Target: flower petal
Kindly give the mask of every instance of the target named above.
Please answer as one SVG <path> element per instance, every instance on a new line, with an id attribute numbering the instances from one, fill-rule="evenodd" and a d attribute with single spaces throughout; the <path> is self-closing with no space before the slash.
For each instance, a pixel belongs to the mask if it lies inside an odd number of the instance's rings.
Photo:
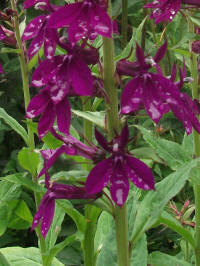
<path id="1" fill-rule="evenodd" d="M 26 117 L 31 119 L 38 116 L 40 114 L 44 111 L 47 106 L 49 102 L 49 97 L 47 92 L 45 91 L 40 91 L 42 92 L 32 98 L 28 106 L 26 113 Z"/>
<path id="2" fill-rule="evenodd" d="M 42 156 L 44 159 L 45 161 L 46 159 L 45 167 L 43 167 L 38 176 L 39 179 L 44 173 L 45 175 L 45 171 L 49 171 L 47 170 L 53 165 L 56 160 L 61 154 L 65 152 L 66 146 L 64 143 L 63 145 L 58 148 L 54 150 L 50 149 L 46 150 L 42 150 L 41 152 Z"/>
<path id="3" fill-rule="evenodd" d="M 53 104 L 50 101 L 49 103 L 45 109 L 42 116 L 41 117 L 38 124 L 38 134 L 40 138 L 43 138 L 48 132 L 52 127 L 55 120 L 56 116 Z"/>
<path id="4" fill-rule="evenodd" d="M 153 190 L 154 188 L 154 178 L 152 173 L 149 167 L 141 161 L 129 155 L 127 155 L 125 156 L 126 164 L 126 171 L 128 176 L 133 183 L 139 188 L 146 190 Z"/>
<path id="5" fill-rule="evenodd" d="M 54 28 L 61 28 L 66 26 L 70 24 L 74 21 L 76 21 L 81 11 L 81 9 L 82 3 L 74 3 L 72 4 L 68 4 L 67 6 L 59 8 L 57 11 L 52 14 L 48 21 L 47 27 Z"/>
<path id="6" fill-rule="evenodd" d="M 89 174 L 87 179 L 85 189 L 86 187 L 86 192 L 88 192 L 90 194 L 94 194 L 100 192 L 107 184 L 112 174 L 112 159 L 110 158 L 104 160 L 99 163 L 93 168 Z"/>
<path id="7" fill-rule="evenodd" d="M 41 26 L 42 28 L 44 22 L 46 19 L 46 15 L 42 15 L 40 16 L 39 16 L 30 21 L 29 23 L 26 27 L 22 37 L 22 40 L 28 40 L 36 37 L 41 29 Z"/>
<path id="8" fill-rule="evenodd" d="M 88 67 L 85 62 L 78 58 L 75 58 L 71 63 L 69 69 L 69 75 L 71 75 L 72 85 L 76 93 L 81 96 L 89 96 L 93 94 L 93 79 L 91 74 L 91 70 Z"/>
<path id="9" fill-rule="evenodd" d="M 161 60 L 164 56 L 166 52 L 168 44 L 167 46 L 167 39 L 162 46 L 158 49 L 155 56 L 154 55 L 154 60 L 157 64 L 160 60 L 161 62 Z"/>
<path id="10" fill-rule="evenodd" d="M 124 89 L 121 96 L 121 113 L 123 114 L 127 114 L 131 112 L 133 112 L 139 109 L 139 105 L 140 106 L 142 102 L 143 90 L 140 78 L 136 77 L 129 82 Z"/>
<path id="11" fill-rule="evenodd" d="M 52 195 L 52 199 L 50 195 L 55 193 L 50 192 L 49 195 L 50 198 L 49 198 L 45 207 L 44 214 L 43 212 L 43 217 L 41 225 L 41 233 L 44 238 L 45 238 L 47 233 L 48 233 L 50 227 L 53 220 L 55 209 L 55 200 L 53 196 Z"/>
<path id="12" fill-rule="evenodd" d="M 71 119 L 71 113 L 69 101 L 66 98 L 56 105 L 56 107 L 57 123 L 59 131 L 60 131 L 65 134 L 69 134 L 69 131 Z"/>
<path id="13" fill-rule="evenodd" d="M 95 137 L 97 141 L 102 148 L 107 151 L 111 151 L 109 147 L 108 148 L 108 143 L 105 137 L 95 128 Z"/>
<path id="14" fill-rule="evenodd" d="M 123 170 L 123 166 L 121 169 L 117 167 L 117 168 L 113 173 L 110 180 L 111 185 L 110 188 L 111 196 L 113 200 L 117 205 L 121 207 L 125 202 L 128 196 L 129 190 L 129 185 L 128 176 L 126 176 L 126 172 L 124 171 Z"/>

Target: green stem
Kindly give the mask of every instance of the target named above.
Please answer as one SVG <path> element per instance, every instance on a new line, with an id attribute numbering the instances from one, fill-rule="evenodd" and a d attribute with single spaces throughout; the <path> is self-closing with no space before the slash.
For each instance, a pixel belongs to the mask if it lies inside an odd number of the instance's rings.
<path id="1" fill-rule="evenodd" d="M 91 122 L 86 119 L 84 119 L 83 123 L 84 131 L 84 135 L 86 139 L 85 141 L 87 145 L 87 140 L 90 142 L 92 142 L 92 122 Z M 91 103 L 90 97 L 84 96 L 86 97 L 82 97 L 82 110 L 85 111 L 91 111 L 92 106 Z"/>
<path id="2" fill-rule="evenodd" d="M 126 204 L 124 204 L 123 207 L 119 207 L 117 205 L 115 211 L 115 215 L 116 235 L 117 245 L 118 261 L 118 266 L 130 266 L 129 249 L 128 230 L 128 225 L 126 209 Z"/>
<path id="3" fill-rule="evenodd" d="M 21 40 L 19 22 L 18 12 L 15 0 L 11 0 L 11 6 L 12 10 L 14 10 L 15 14 L 13 18 L 13 26 L 17 43 L 17 47 L 20 51 L 19 56 L 20 66 L 23 85 L 24 100 L 25 104 L 25 109 L 27 109 L 27 107 L 30 101 L 29 82 L 28 75 L 28 70 L 25 53 L 24 54 L 23 44 Z M 41 230 L 38 228 L 36 231 L 39 240 L 39 244 L 41 251 L 43 255 L 46 251 L 45 241 L 43 238 L 41 234 Z M 27 124 L 28 133 L 29 139 L 29 147 L 33 150 L 35 147 L 34 138 L 34 134 L 31 129 L 28 123 Z M 34 192 L 35 202 L 36 202 L 36 206 L 37 208 L 40 202 L 40 194 L 36 192 Z M 48 266 L 44 261 L 45 261 L 45 257 L 46 256 L 42 255 L 43 259 L 43 264 L 44 266 Z M 34 182 L 37 183 L 37 179 L 36 175 L 32 177 Z M 27 121 L 32 121 L 29 119 L 27 119 Z"/>
<path id="4" fill-rule="evenodd" d="M 196 266 L 200 266 L 200 185 L 198 184 L 193 184 L 194 195 L 195 201 L 195 252 Z M 198 74 L 197 55 L 193 53 L 191 48 L 192 46 L 192 41 L 194 40 L 190 40 L 189 45 L 190 50 L 191 54 L 190 61 L 190 65 L 191 75 L 193 79 L 192 86 L 192 94 L 194 99 L 198 99 L 199 101 L 199 95 Z M 193 133 L 194 141 L 194 148 L 195 158 L 200 157 L 200 135 L 194 129 Z M 188 23 L 189 31 L 193 33 L 194 31 L 194 26 L 192 22 L 188 18 Z M 188 15 L 191 16 L 190 12 Z"/>
<path id="5" fill-rule="evenodd" d="M 90 220 L 90 209 L 94 206 L 87 205 L 85 208 L 85 218 L 87 219 L 87 223 L 86 228 L 84 235 L 84 265 L 87 266 L 94 266 L 95 257 L 94 250 L 94 245 L 95 227 L 95 223 L 92 223 L 94 222 Z"/>
<path id="6" fill-rule="evenodd" d="M 85 217 L 87 221 L 86 230 L 85 228 L 83 245 L 84 259 L 84 265 L 87 266 L 94 266 L 95 264 L 94 242 L 95 231 L 96 219 L 98 218 L 93 219 L 92 215 L 93 211 L 96 207 L 90 205 L 86 205 L 85 210 Z M 92 142 L 92 123 L 84 118 L 83 126 L 84 130 L 85 142 L 87 145 L 87 141 Z M 91 111 L 91 101 L 89 97 L 82 97 L 82 110 L 85 111 Z M 89 171 L 91 167 L 89 164 L 88 169 Z"/>
<path id="7" fill-rule="evenodd" d="M 121 29 L 122 43 L 122 48 L 125 48 L 127 44 L 127 36 L 128 20 L 128 0 L 122 0 L 122 25 Z"/>
<path id="8" fill-rule="evenodd" d="M 114 76 L 115 72 L 114 51 L 114 43 L 113 39 L 103 38 L 103 63 L 104 71 L 103 75 L 104 79 L 104 86 L 109 98 L 109 102 L 106 107 L 106 118 L 108 133 L 109 140 L 113 139 L 117 135 L 119 135 L 120 131 L 120 122 L 118 114 L 118 94 L 117 90 L 115 86 L 115 80 Z M 126 204 L 121 208 L 116 205 L 115 208 L 115 212 L 116 236 L 117 245 L 118 261 L 118 266 L 130 266 L 129 257 L 129 249 L 128 232 L 128 228 L 126 208 Z M 109 7 L 108 12 L 111 18 L 112 16 L 111 1 L 109 1 Z"/>

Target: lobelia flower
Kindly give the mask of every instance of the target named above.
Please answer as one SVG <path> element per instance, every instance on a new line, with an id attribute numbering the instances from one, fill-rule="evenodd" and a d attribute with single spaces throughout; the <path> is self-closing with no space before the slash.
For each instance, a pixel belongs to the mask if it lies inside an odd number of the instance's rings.
<path id="1" fill-rule="evenodd" d="M 53 57 L 55 52 L 58 41 L 58 35 L 57 30 L 49 28 L 47 28 L 47 23 L 50 16 L 49 14 L 44 14 L 46 15 L 42 15 L 35 18 L 31 21 L 29 23 L 26 27 L 21 40 L 26 41 L 31 39 L 35 39 L 31 42 L 29 49 L 28 50 L 28 57 L 31 58 L 38 52 L 43 44 L 44 44 L 44 55 L 49 59 Z M 27 0 L 24 4 L 24 8 L 28 8 L 32 6 L 37 4 L 39 8 L 40 8 L 51 13 L 55 11 L 58 7 L 50 4 L 48 0 L 44 1 L 34 0 Z"/>
<path id="2" fill-rule="evenodd" d="M 192 132 L 192 126 L 198 132 L 200 132 L 200 125 L 199 121 L 196 116 L 200 114 L 200 110 L 199 103 L 197 99 L 192 100 L 189 95 L 183 92 L 180 92 L 180 98 L 178 103 L 178 101 L 171 105 L 171 108 L 173 112 L 176 116 L 183 124 L 186 130 L 186 133 L 189 134 Z M 186 77 L 186 71 L 185 60 L 183 64 L 183 69 L 179 69 L 180 75 L 180 81 L 175 82 L 176 74 L 176 64 L 173 65 L 172 71 L 170 79 L 173 83 L 174 81 L 176 85 L 179 89 L 180 90 L 183 86 L 185 82 L 190 82 L 194 81 L 189 77 Z M 179 102 L 181 102 L 181 104 L 182 108 L 179 108 Z"/>
<path id="3" fill-rule="evenodd" d="M 171 22 L 172 20 L 180 9 L 181 8 L 181 4 L 184 4 L 191 5 L 192 8 L 199 7 L 200 7 L 200 3 L 199 0 L 154 0 L 154 1 L 144 6 L 146 8 L 150 8 L 154 9 L 150 16 L 151 19 L 155 19 L 155 23 L 158 24 L 156 23 L 167 21 Z M 190 7 L 188 6 L 187 6 L 188 8 Z"/>
<path id="4" fill-rule="evenodd" d="M 96 163 L 101 160 L 105 158 L 105 152 L 94 145 L 92 144 L 89 146 L 76 139 L 76 138 L 70 135 L 63 136 L 58 134 L 55 130 L 56 129 L 52 128 L 51 132 L 54 137 L 60 140 L 64 143 L 58 148 L 54 150 L 50 149 L 41 151 L 41 154 L 44 159 L 45 163 L 45 167 L 43 167 L 38 176 L 39 179 L 54 163 L 59 156 L 63 153 L 67 154 L 68 155 L 78 155 L 91 160 Z"/>
<path id="5" fill-rule="evenodd" d="M 3 72 L 3 68 L 1 64 L 0 65 L 0 74 L 1 74 L 5 73 Z"/>
<path id="6" fill-rule="evenodd" d="M 31 85 L 37 87 L 46 87 L 41 90 L 39 94 L 33 97 L 28 106 L 26 116 L 28 118 L 34 118 L 41 114 L 42 114 L 38 124 L 38 133 L 41 139 L 51 129 L 56 118 L 57 118 L 57 124 L 60 131 L 65 134 L 68 134 L 70 125 L 71 117 L 70 105 L 67 97 L 80 95 L 81 96 L 88 96 L 93 95 L 93 78 L 87 64 L 95 64 L 98 57 L 92 48 L 91 57 L 88 55 L 90 54 L 89 49 L 84 49 L 77 46 L 70 46 L 67 50 L 68 54 L 56 56 L 51 59 L 47 59 L 40 63 L 38 67 L 33 74 Z"/>
<path id="7" fill-rule="evenodd" d="M 66 5 L 67 6 L 62 7 L 58 10 L 52 14 L 48 22 L 48 27 L 53 28 L 60 28 L 68 26 L 68 37 L 70 42 L 76 42 L 83 38 L 93 40 L 99 35 L 110 38 L 112 37 L 112 30 L 113 26 L 112 22 L 110 18 L 106 12 L 107 6 L 107 1 L 103 0 L 83 0 L 82 2 L 78 2 Z"/>
<path id="8" fill-rule="evenodd" d="M 117 69 L 119 74 L 129 75 L 134 77 L 125 87 L 121 96 L 121 113 L 126 114 L 134 112 L 143 107 L 144 107 L 147 113 L 155 123 L 159 122 L 163 115 L 171 110 L 174 114 L 183 124 L 187 134 L 191 134 L 193 126 L 200 134 L 200 124 L 195 116 L 195 113 L 189 108 L 192 106 L 187 106 L 186 102 L 192 101 L 189 96 L 184 96 L 179 90 L 179 86 L 173 82 L 173 80 L 164 77 L 157 63 L 161 60 L 165 53 L 167 48 L 167 43 L 165 42 L 159 49 L 154 57 L 155 58 L 147 57 L 145 58 L 143 50 L 137 45 L 136 48 L 136 53 L 137 61 L 132 63 L 125 60 L 118 62 Z M 152 73 L 148 71 L 152 66 L 156 67 L 158 73 Z M 126 68 L 127 64 L 129 68 Z"/>
<path id="9" fill-rule="evenodd" d="M 126 149 L 129 139 L 129 134 L 128 127 L 126 124 L 124 128 L 123 128 L 120 136 L 115 138 L 110 142 L 108 143 L 102 134 L 96 130 L 95 135 L 98 142 L 103 148 L 106 151 L 111 154 L 110 157 L 99 162 L 91 171 L 88 176 L 86 183 L 86 192 L 91 193 L 97 193 L 103 190 L 103 188 L 107 186 L 108 183 L 110 183 L 110 190 L 111 196 L 114 202 L 119 206 L 123 206 L 128 196 L 129 190 L 129 178 L 134 184 L 134 185 L 141 189 L 148 190 L 154 190 L 154 179 L 151 171 L 143 162 L 127 153 Z"/>
<path id="10" fill-rule="evenodd" d="M 46 186 L 48 190 L 44 195 L 42 200 L 38 208 L 38 210 L 33 219 L 32 228 L 33 231 L 41 222 L 41 232 L 43 237 L 45 238 L 47 233 L 48 233 L 50 227 L 54 216 L 55 208 L 55 200 L 58 199 L 96 199 L 99 195 L 89 194 L 86 192 L 84 187 L 79 187 L 70 185 L 55 183 L 57 182 L 49 182 L 50 178 L 47 172 L 46 173 Z"/>
<path id="11" fill-rule="evenodd" d="M 16 41 L 15 34 L 14 32 L 7 29 L 1 25 L 0 26 L 0 41 L 1 41 L 5 44 L 7 45 L 16 46 Z"/>

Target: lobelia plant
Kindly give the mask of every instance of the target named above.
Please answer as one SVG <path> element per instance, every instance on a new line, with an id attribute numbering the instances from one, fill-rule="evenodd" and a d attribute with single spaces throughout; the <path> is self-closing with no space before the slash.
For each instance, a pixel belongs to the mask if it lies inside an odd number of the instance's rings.
<path id="1" fill-rule="evenodd" d="M 23 87 L 25 111 L 27 130 L 1 108 L 0 117 L 22 137 L 27 147 L 23 147 L 18 153 L 18 158 L 21 168 L 13 174 L 1 177 L 0 195 L 2 199 L 0 205 L 0 236 L 4 234 L 7 228 L 35 230 L 39 248 L 28 248 L 16 247 L 0 248 L 0 258 L 6 266 L 19 264 L 28 265 L 29 261 L 45 266 L 72 265 L 71 258 L 68 254 L 61 263 L 61 252 L 65 253 L 74 245 L 79 251 L 80 260 L 76 265 L 94 266 L 105 265 L 131 266 L 162 265 L 194 265 L 200 266 L 200 183 L 199 168 L 200 144 L 198 54 L 199 1 L 191 0 L 179 0 L 137 1 L 133 3 L 123 0 L 116 5 L 109 0 L 97 0 L 65 1 L 61 7 L 59 1 L 41 0 L 27 0 L 23 1 L 11 0 L 8 9 L 0 11 L 0 40 L 3 46 L 2 53 L 12 53 L 19 56 L 21 76 Z M 176 233 L 176 244 L 178 248 L 164 252 L 152 246 L 153 229 L 157 233 L 163 225 Z M 0 73 L 3 78 L 7 70 L 4 57 L 0 55 L 5 71 L 0 64 Z M 142 8 L 153 9 L 149 17 L 141 15 Z M 73 222 L 76 228 L 66 234 L 66 225 Z M 139 24 L 130 18 L 138 16 L 141 20 Z M 175 213 L 175 218 L 169 210 L 168 205 Z M 27 18 L 27 25 L 23 27 L 25 21 L 21 18 Z M 180 33 L 174 32 L 180 25 Z M 29 86 L 34 95 L 31 99 Z M 189 206 L 188 197 L 194 204 Z M 34 208 L 31 213 L 28 203 Z M 31 121 L 40 116 L 36 123 Z M 177 202 L 169 205 L 170 200 Z M 186 51 L 187 41 L 190 47 Z M 118 43 L 120 38 L 122 49 Z M 26 223 L 22 223 L 24 215 Z M 156 25 L 149 19 L 154 19 Z M 192 98 L 189 90 L 191 86 Z M 20 257 L 21 252 L 26 254 Z"/>

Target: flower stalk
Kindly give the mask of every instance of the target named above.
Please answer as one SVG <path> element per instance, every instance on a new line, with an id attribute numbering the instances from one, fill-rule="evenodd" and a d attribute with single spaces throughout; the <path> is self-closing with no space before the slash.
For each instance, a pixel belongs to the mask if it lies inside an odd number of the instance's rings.
<path id="1" fill-rule="evenodd" d="M 104 71 L 103 75 L 104 79 L 104 86 L 109 98 L 109 106 L 107 103 L 106 110 L 106 125 L 108 132 L 108 136 L 109 140 L 119 135 L 120 129 L 120 122 L 118 114 L 118 99 L 117 90 L 115 86 L 114 76 L 115 72 L 114 55 L 114 44 L 113 39 L 103 37 L 103 63 Z M 114 220 L 115 218 L 116 232 L 117 249 L 118 259 L 118 266 L 130 266 L 129 257 L 129 251 L 128 244 L 129 246 L 128 235 L 128 228 L 126 208 L 126 202 L 123 207 L 119 207 L 115 204 L 115 215 Z M 109 1 L 108 14 L 112 17 L 111 5 L 111 1 Z"/>
<path id="2" fill-rule="evenodd" d="M 193 184 L 193 188 L 195 201 L 195 254 L 196 266 L 200 266 L 200 185 L 198 184 Z M 192 39 L 189 43 L 189 48 L 191 53 L 190 60 L 190 65 L 191 77 L 193 78 L 192 87 L 192 95 L 194 99 L 198 99 L 199 101 L 199 92 L 198 77 L 198 73 L 197 56 L 196 54 L 192 52 Z M 200 156 L 200 136 L 198 132 L 194 130 L 193 132 L 194 142 L 194 153 L 196 158 Z M 189 32 L 195 33 L 194 32 L 194 26 L 190 19 L 188 19 L 188 26 Z M 191 16 L 190 12 L 188 15 Z"/>
<path id="3" fill-rule="evenodd" d="M 17 43 L 17 47 L 20 51 L 19 56 L 20 66 L 23 85 L 24 100 L 25 104 L 25 109 L 27 109 L 27 107 L 30 101 L 29 82 L 28 75 L 28 68 L 22 42 L 21 39 L 20 33 L 19 20 L 17 8 L 15 0 L 11 0 L 11 7 L 15 14 L 13 18 L 13 26 Z M 39 246 L 41 250 L 41 254 L 44 254 L 46 252 L 46 248 L 45 241 L 42 236 L 41 231 L 42 230 L 38 229 L 36 231 L 39 241 Z M 27 125 L 29 140 L 29 147 L 33 150 L 35 147 L 34 138 L 34 134 L 29 125 L 30 124 Z M 39 193 L 35 192 L 34 193 L 35 200 L 36 204 L 36 207 L 38 207 L 40 202 L 40 197 Z M 46 262 L 46 256 L 42 255 L 43 265 L 44 266 L 48 266 Z M 34 182 L 37 182 L 37 178 L 36 176 L 32 176 Z M 27 119 L 27 121 L 32 121 L 29 119 Z"/>
<path id="4" fill-rule="evenodd" d="M 122 0 L 122 25 L 121 29 L 122 39 L 122 48 L 125 48 L 127 44 L 127 36 L 128 20 L 128 0 Z"/>

